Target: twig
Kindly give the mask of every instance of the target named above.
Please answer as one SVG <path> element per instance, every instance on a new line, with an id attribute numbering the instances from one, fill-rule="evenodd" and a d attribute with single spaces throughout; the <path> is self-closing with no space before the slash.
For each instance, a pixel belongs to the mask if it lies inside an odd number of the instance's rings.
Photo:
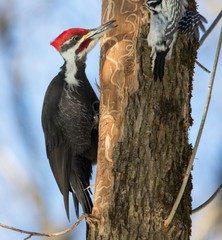
<path id="1" fill-rule="evenodd" d="M 221 10 L 217 17 L 216 17 L 214 21 L 208 29 L 204 34 L 199 41 L 199 46 L 201 46 L 208 36 L 212 31 L 215 27 L 222 17 L 222 10 Z"/>
<path id="2" fill-rule="evenodd" d="M 31 235 L 30 235 L 23 240 L 25 240 L 29 239 L 33 236 Z"/>
<path id="3" fill-rule="evenodd" d="M 36 236 L 51 237 L 60 236 L 65 234 L 71 231 L 79 225 L 79 224 L 84 218 L 89 216 L 90 215 L 85 213 L 83 214 L 79 217 L 79 218 L 76 223 L 69 228 L 63 231 L 55 233 L 42 233 L 34 232 L 23 230 L 16 228 L 5 225 L 1 223 L 0 222 L 0 227 L 1 227 L 12 230 L 13 231 L 14 231 L 22 233 L 30 235 L 23 240 L 31 238 L 32 236 Z"/>
<path id="4" fill-rule="evenodd" d="M 165 221 L 164 222 L 164 226 L 167 227 L 168 227 L 172 220 L 174 216 L 178 206 L 180 202 L 182 197 L 190 175 L 195 157 L 199 144 L 202 133 L 204 126 L 208 110 L 211 98 L 212 91 L 214 80 L 218 62 L 220 52 L 222 41 L 222 27 L 221 29 L 220 36 L 216 53 L 213 69 L 210 82 L 208 89 L 208 94 L 204 111 L 202 118 L 201 124 L 199 130 L 195 144 L 192 155 L 191 156 L 188 167 L 187 168 L 180 191 L 179 192 L 176 200 L 169 215 Z"/>
<path id="5" fill-rule="evenodd" d="M 90 185 L 83 190 L 85 190 L 89 189 L 95 186 L 95 184 L 91 184 L 93 185 Z"/>
<path id="6" fill-rule="evenodd" d="M 25 240 L 29 239 L 33 236 L 35 235 L 30 235 L 23 240 Z"/>
<path id="7" fill-rule="evenodd" d="M 195 59 L 196 64 L 200 67 L 205 71 L 209 73 L 212 73 L 210 71 L 199 62 L 196 60 Z"/>
<path id="8" fill-rule="evenodd" d="M 221 184 L 214 194 L 206 201 L 198 207 L 192 210 L 191 215 L 196 213 L 204 208 L 212 202 L 222 190 L 222 184 Z"/>
<path id="9" fill-rule="evenodd" d="M 208 36 L 212 31 L 215 27 L 222 17 L 222 10 L 215 19 L 214 21 L 208 29 L 204 34 L 199 41 L 199 47 L 201 46 Z M 196 60 L 195 59 L 196 64 L 200 67 L 205 71 L 209 73 L 212 73 L 200 63 Z"/>

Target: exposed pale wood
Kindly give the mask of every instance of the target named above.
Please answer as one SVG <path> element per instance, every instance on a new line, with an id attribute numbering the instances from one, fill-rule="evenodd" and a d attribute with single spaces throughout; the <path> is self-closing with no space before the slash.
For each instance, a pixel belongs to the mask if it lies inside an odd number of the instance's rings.
<path id="1" fill-rule="evenodd" d="M 112 158 L 113 148 L 120 139 L 122 134 L 124 121 L 124 110 L 128 103 L 128 96 L 138 89 L 138 85 L 136 63 L 136 51 L 138 32 L 141 17 L 141 13 L 146 10 L 142 6 L 143 1 L 118 1 L 113 0 L 109 1 L 103 1 L 102 10 L 102 23 L 104 23 L 114 19 L 117 21 L 118 27 L 106 35 L 102 40 L 100 72 L 100 88 L 101 92 L 100 101 L 100 110 L 99 145 L 97 171 L 96 182 L 94 197 L 94 203 L 93 214 L 97 217 L 103 217 L 103 216 L 110 204 L 110 190 L 113 186 L 112 168 L 113 164 Z M 148 19 L 147 10 L 145 14 L 146 19 Z"/>

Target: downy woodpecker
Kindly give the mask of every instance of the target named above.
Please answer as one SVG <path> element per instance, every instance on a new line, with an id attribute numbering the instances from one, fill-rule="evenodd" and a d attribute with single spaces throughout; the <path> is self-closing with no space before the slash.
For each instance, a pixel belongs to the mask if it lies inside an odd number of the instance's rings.
<path id="1" fill-rule="evenodd" d="M 172 54 L 173 47 L 175 43 L 177 36 L 177 30 L 179 30 L 187 35 L 190 39 L 194 32 L 198 32 L 198 27 L 201 27 L 202 30 L 204 30 L 203 23 L 207 20 L 198 13 L 190 10 L 186 10 L 185 7 L 188 5 L 187 0 L 148 0 L 144 5 L 151 13 L 151 17 L 150 30 L 147 38 L 148 44 L 152 49 L 151 53 L 152 63 L 152 68 L 155 82 L 158 78 L 162 81 L 164 73 L 165 58 L 170 59 Z"/>
<path id="2" fill-rule="evenodd" d="M 51 43 L 61 54 L 65 62 L 57 76 L 51 81 L 46 92 L 42 112 L 42 125 L 45 137 L 46 150 L 51 168 L 59 188 L 63 196 L 67 216 L 69 220 L 69 192 L 72 192 L 77 217 L 79 217 L 79 202 L 85 213 L 91 213 L 93 204 L 87 189 L 92 171 L 92 164 L 95 164 L 97 160 L 98 134 L 98 123 L 99 101 L 86 76 L 85 71 L 85 63 L 87 54 L 96 44 L 104 34 L 116 27 L 107 27 L 116 20 L 113 20 L 94 29 L 90 29 L 73 28 L 65 31 L 60 35 Z"/>

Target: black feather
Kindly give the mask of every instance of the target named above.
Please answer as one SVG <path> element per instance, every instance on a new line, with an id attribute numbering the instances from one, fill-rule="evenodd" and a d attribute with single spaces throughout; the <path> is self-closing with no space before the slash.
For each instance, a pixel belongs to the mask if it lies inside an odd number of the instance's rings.
<path id="1" fill-rule="evenodd" d="M 154 79 L 156 82 L 158 78 L 161 82 L 163 79 L 164 73 L 165 59 L 167 54 L 169 50 L 168 48 L 166 51 L 157 52 L 156 55 L 156 57 L 154 61 L 154 67 L 153 71 L 154 77 Z"/>
<path id="2" fill-rule="evenodd" d="M 93 204 L 90 195 L 90 191 L 85 189 L 89 186 L 92 170 L 92 164 L 96 163 L 97 158 L 98 138 L 98 121 L 95 123 L 95 110 L 98 116 L 99 107 L 97 103 L 95 108 L 95 102 L 100 103 L 85 74 L 85 62 L 77 62 L 78 71 L 76 75 L 76 79 L 81 79 L 79 86 L 74 86 L 73 90 L 66 85 L 65 78 L 65 64 L 62 68 L 62 71 L 53 79 L 48 88 L 45 96 L 42 113 L 42 124 L 45 136 L 46 149 L 51 168 L 62 195 L 63 195 L 65 207 L 68 219 L 69 219 L 69 192 L 72 192 L 76 214 L 79 217 L 79 203 L 80 203 L 85 213 L 91 213 Z"/>
<path id="3" fill-rule="evenodd" d="M 178 30 L 183 33 L 190 39 L 192 39 L 194 34 L 198 37 L 199 37 L 199 28 L 203 31 L 205 32 L 205 28 L 203 24 L 203 23 L 207 23 L 207 20 L 201 15 L 196 11 L 188 10 L 187 9 L 184 15 L 179 22 L 178 26 Z"/>

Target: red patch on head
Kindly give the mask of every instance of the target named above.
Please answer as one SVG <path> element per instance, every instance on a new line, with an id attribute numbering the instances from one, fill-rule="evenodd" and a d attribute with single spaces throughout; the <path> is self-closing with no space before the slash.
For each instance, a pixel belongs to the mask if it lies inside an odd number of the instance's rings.
<path id="1" fill-rule="evenodd" d="M 86 39 L 80 46 L 77 51 L 80 52 L 87 48 L 89 44 L 91 41 L 91 39 Z"/>
<path id="2" fill-rule="evenodd" d="M 59 52 L 60 50 L 60 48 L 63 44 L 65 42 L 71 38 L 72 36 L 76 35 L 81 36 L 86 34 L 90 31 L 88 29 L 76 28 L 73 28 L 69 29 L 65 31 L 61 34 L 52 42 L 50 44 L 55 47 Z M 89 43 L 88 43 L 86 47 L 87 47 Z"/>

